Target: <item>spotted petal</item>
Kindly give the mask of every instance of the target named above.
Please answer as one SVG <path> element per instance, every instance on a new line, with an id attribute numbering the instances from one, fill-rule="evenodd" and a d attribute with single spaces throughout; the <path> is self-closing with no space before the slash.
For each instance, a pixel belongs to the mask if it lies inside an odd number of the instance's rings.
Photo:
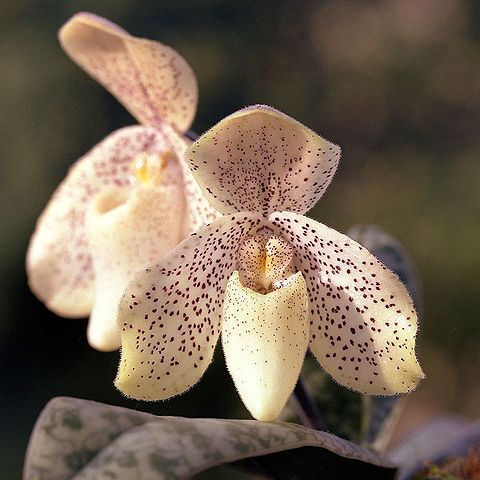
<path id="1" fill-rule="evenodd" d="M 86 226 L 95 272 L 95 290 L 94 303 L 88 324 L 87 335 L 90 345 L 98 350 L 111 351 L 120 348 L 120 331 L 117 325 L 117 308 L 125 287 L 137 270 L 162 258 L 182 240 L 184 228 L 183 214 L 185 207 L 185 201 L 181 176 L 178 183 L 170 182 L 158 185 L 152 182 L 141 184 L 131 189 L 115 187 L 102 191 L 92 203 L 87 213 Z"/>
<path id="2" fill-rule="evenodd" d="M 314 206 L 329 184 L 336 170 L 340 156 L 340 148 L 324 139 L 297 121 L 270 107 L 258 105 L 241 110 L 224 119 L 206 133 L 191 146 L 187 154 L 192 170 L 205 195 L 216 209 L 226 214 L 241 211 L 258 211 L 265 215 L 272 212 L 286 210 L 300 213 L 304 213 Z"/>
<path id="3" fill-rule="evenodd" d="M 221 217 L 221 213 L 212 207 L 210 203 L 204 195 L 193 175 L 191 170 L 185 161 L 181 160 L 180 165 L 182 170 L 184 185 L 184 192 L 187 199 L 186 219 L 186 233 L 190 234 L 195 232 L 202 227 Z M 177 154 L 181 154 L 183 160 L 186 150 L 191 143 L 186 139 L 182 138 L 183 146 L 179 141 L 177 144 Z"/>
<path id="4" fill-rule="evenodd" d="M 222 327 L 222 342 L 227 366 L 242 399 L 252 416 L 261 421 L 271 421 L 276 419 L 284 407 L 296 384 L 308 346 L 309 328 L 307 317 L 307 309 L 308 303 L 306 285 L 301 273 L 294 274 L 285 282 L 283 287 L 265 295 L 256 292 L 242 285 L 237 270 L 230 278 L 226 289 Z"/>
<path id="5" fill-rule="evenodd" d="M 168 122 L 183 133 L 189 128 L 195 115 L 198 96 L 198 91 L 195 76 L 190 67 L 180 55 L 170 48 L 157 42 L 132 36 L 114 24 L 98 16 L 87 13 L 81 13 L 72 17 L 62 28 L 59 33 L 60 43 L 69 56 L 116 97 L 141 124 L 158 127 L 162 122 Z"/>
<path id="6" fill-rule="evenodd" d="M 187 238 L 159 264 L 138 274 L 128 286 L 120 304 L 118 321 L 121 328 L 122 349 L 120 366 L 115 385 L 127 395 L 134 398 L 148 400 L 164 399 L 183 392 L 199 380 L 210 363 L 220 331 L 221 311 L 226 283 L 235 266 L 234 255 L 241 241 L 262 223 L 261 215 L 244 213 L 219 219 Z"/>
<path id="7" fill-rule="evenodd" d="M 163 152 L 171 148 L 171 137 L 179 136 L 168 130 L 162 131 L 140 126 L 122 128 L 109 136 L 73 165 L 65 179 L 57 189 L 37 223 L 36 229 L 31 240 L 27 256 L 27 269 L 30 286 L 35 294 L 52 310 L 61 316 L 70 317 L 78 317 L 87 316 L 92 308 L 94 276 L 90 252 L 85 232 L 85 213 L 90 202 L 100 191 L 109 186 L 129 186 L 132 181 L 130 166 L 135 157 L 139 154 L 147 152 Z"/>
<path id="8" fill-rule="evenodd" d="M 404 393 L 412 390 L 423 376 L 415 355 L 415 338 L 417 327 L 417 316 L 411 299 L 400 280 L 363 247 L 344 235 L 319 223 L 293 213 L 272 213 L 270 220 L 294 247 L 297 265 L 304 275 L 308 286 L 311 330 L 310 348 L 322 367 L 340 384 L 363 393 L 375 395 Z"/>

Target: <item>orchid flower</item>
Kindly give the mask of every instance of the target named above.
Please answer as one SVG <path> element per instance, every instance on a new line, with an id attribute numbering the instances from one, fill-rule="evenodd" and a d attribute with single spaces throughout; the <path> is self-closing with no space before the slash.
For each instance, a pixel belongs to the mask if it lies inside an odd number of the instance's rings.
<path id="1" fill-rule="evenodd" d="M 27 270 L 32 291 L 55 313 L 67 317 L 90 317 L 87 332 L 88 341 L 96 349 L 107 351 L 120 347 L 120 336 L 116 321 L 116 309 L 123 290 L 132 273 L 146 263 L 162 257 L 191 232 L 217 217 L 216 213 L 204 198 L 184 159 L 184 152 L 191 142 L 183 135 L 191 124 L 196 109 L 197 89 L 195 76 L 185 60 L 170 48 L 153 41 L 135 38 L 114 24 L 92 14 L 83 13 L 75 15 L 59 32 L 60 42 L 69 56 L 110 91 L 143 125 L 126 127 L 114 132 L 73 165 L 67 176 L 58 188 L 38 221 L 27 255 Z"/>
<path id="2" fill-rule="evenodd" d="M 255 418 L 268 421 L 277 417 L 294 389 L 308 347 L 326 372 L 342 385 L 366 394 L 389 395 L 413 390 L 423 374 L 415 356 L 416 314 L 412 301 L 401 281 L 362 246 L 344 235 L 304 216 L 324 193 L 336 170 L 340 156 L 340 149 L 290 117 L 267 106 L 255 106 L 238 111 L 220 122 L 196 141 L 186 153 L 195 177 L 207 198 L 224 216 L 187 238 L 158 264 L 137 274 L 128 286 L 118 309 L 122 340 L 121 361 L 115 385 L 129 397 L 147 400 L 164 399 L 185 391 L 200 379 L 210 362 L 220 333 L 227 366 L 243 402 Z"/>

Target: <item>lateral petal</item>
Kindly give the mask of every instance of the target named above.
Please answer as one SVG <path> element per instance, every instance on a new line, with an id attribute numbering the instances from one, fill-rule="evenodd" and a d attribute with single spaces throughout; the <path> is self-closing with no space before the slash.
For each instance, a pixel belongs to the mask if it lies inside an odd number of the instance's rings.
<path id="1" fill-rule="evenodd" d="M 187 156 L 194 175 L 205 195 L 216 209 L 225 214 L 241 211 L 258 211 L 265 215 L 278 210 L 282 211 L 286 210 L 301 213 L 308 211 L 324 193 L 336 170 L 340 157 L 340 148 L 324 139 L 300 123 L 286 115 L 268 106 L 258 105 L 240 110 L 224 119 L 203 135 L 188 149 Z"/>
<path id="2" fill-rule="evenodd" d="M 73 16 L 59 31 L 59 39 L 63 48 L 72 59 L 115 96 L 140 123 L 157 127 L 164 122 L 169 123 L 181 132 L 188 130 L 195 115 L 198 98 L 198 89 L 194 73 L 186 61 L 172 49 L 158 42 L 134 37 L 113 23 L 91 13 L 80 13 Z"/>
<path id="3" fill-rule="evenodd" d="M 164 399 L 182 393 L 199 381 L 212 359 L 216 343 L 220 333 L 221 315 L 224 293 L 228 277 L 235 268 L 235 253 L 242 240 L 262 224 L 262 217 L 257 214 L 243 213 L 221 218 L 186 239 L 158 264 L 137 274 L 127 287 L 120 304 L 118 320 L 121 331 L 122 346 L 119 370 L 115 383 L 118 388 L 129 397 L 146 400 Z"/>
<path id="4" fill-rule="evenodd" d="M 311 331 L 310 348 L 321 365 L 338 383 L 362 393 L 374 395 L 387 395 L 409 392 L 424 376 L 415 356 L 415 338 L 417 327 L 417 315 L 407 290 L 395 274 L 389 270 L 363 247 L 346 236 L 308 218 L 287 212 L 277 213 L 270 215 L 270 220 L 293 246 L 298 269 L 303 272 L 308 287 Z"/>
<path id="5" fill-rule="evenodd" d="M 90 202 L 101 190 L 110 185 L 125 186 L 132 184 L 130 165 L 137 155 L 144 152 L 162 152 L 170 148 L 167 137 L 157 130 L 140 126 L 133 126 L 118 130 L 107 137 L 73 165 L 65 178 L 55 192 L 38 220 L 27 254 L 26 267 L 32 291 L 54 312 L 65 317 L 87 317 L 92 307 L 94 275 L 89 247 L 85 232 L 85 212 Z"/>
<path id="6" fill-rule="evenodd" d="M 225 295 L 222 323 L 222 342 L 227 366 L 242 400 L 254 418 L 263 421 L 272 421 L 278 417 L 294 389 L 303 363 L 309 340 L 308 305 L 307 289 L 302 274 L 298 272 L 285 281 L 283 287 L 265 295 L 256 292 L 242 285 L 238 271 L 234 271 L 229 279 Z"/>

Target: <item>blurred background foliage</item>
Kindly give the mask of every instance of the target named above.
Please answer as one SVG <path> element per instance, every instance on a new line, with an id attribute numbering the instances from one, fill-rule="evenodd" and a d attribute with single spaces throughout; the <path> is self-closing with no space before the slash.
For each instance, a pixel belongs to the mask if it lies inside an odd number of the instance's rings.
<path id="1" fill-rule="evenodd" d="M 424 317 L 419 352 L 428 378 L 409 400 L 401 426 L 405 428 L 440 410 L 456 411 L 472 417 L 480 416 L 479 356 L 480 322 L 478 315 L 480 284 L 480 140 L 480 2 L 473 0 L 301 0 L 229 1 L 127 0 L 19 0 L 3 3 L 0 15 L 0 68 L 3 78 L 0 94 L 0 206 L 1 210 L 0 355 L 1 374 L 0 417 L 0 452 L 3 478 L 19 478 L 28 435 L 41 408 L 53 396 L 70 395 L 157 413 L 193 416 L 246 416 L 222 363 L 221 353 L 200 384 L 183 396 L 164 403 L 142 403 L 125 400 L 112 386 L 119 354 L 101 354 L 86 346 L 84 321 L 60 319 L 46 310 L 29 292 L 24 271 L 24 255 L 38 215 L 72 162 L 112 131 L 135 122 L 113 98 L 69 60 L 58 45 L 55 32 L 76 11 L 91 11 L 113 20 L 135 35 L 159 40 L 180 51 L 196 72 L 200 88 L 200 103 L 194 129 L 201 133 L 232 111 L 249 104 L 266 103 L 281 109 L 343 147 L 343 160 L 333 183 L 312 214 L 317 219 L 343 232 L 355 223 L 377 223 L 399 239 L 413 256 L 424 284 Z"/>

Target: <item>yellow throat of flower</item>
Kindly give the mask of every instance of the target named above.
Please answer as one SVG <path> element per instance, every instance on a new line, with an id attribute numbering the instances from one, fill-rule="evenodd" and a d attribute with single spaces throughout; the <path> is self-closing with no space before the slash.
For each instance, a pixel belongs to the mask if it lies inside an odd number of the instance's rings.
<path id="1" fill-rule="evenodd" d="M 245 286 L 260 293 L 269 293 L 280 287 L 283 281 L 289 278 L 294 273 L 293 260 L 293 250 L 289 243 L 281 237 L 270 234 L 268 231 L 260 231 L 255 235 L 245 240 L 239 248 L 237 255 L 237 259 L 242 282 Z"/>
<path id="2" fill-rule="evenodd" d="M 140 154 L 135 157 L 130 166 L 134 178 L 139 184 L 158 183 L 161 181 L 162 175 L 169 162 L 173 157 L 173 153 L 169 150 L 162 152 L 147 153 L 145 152 Z"/>

